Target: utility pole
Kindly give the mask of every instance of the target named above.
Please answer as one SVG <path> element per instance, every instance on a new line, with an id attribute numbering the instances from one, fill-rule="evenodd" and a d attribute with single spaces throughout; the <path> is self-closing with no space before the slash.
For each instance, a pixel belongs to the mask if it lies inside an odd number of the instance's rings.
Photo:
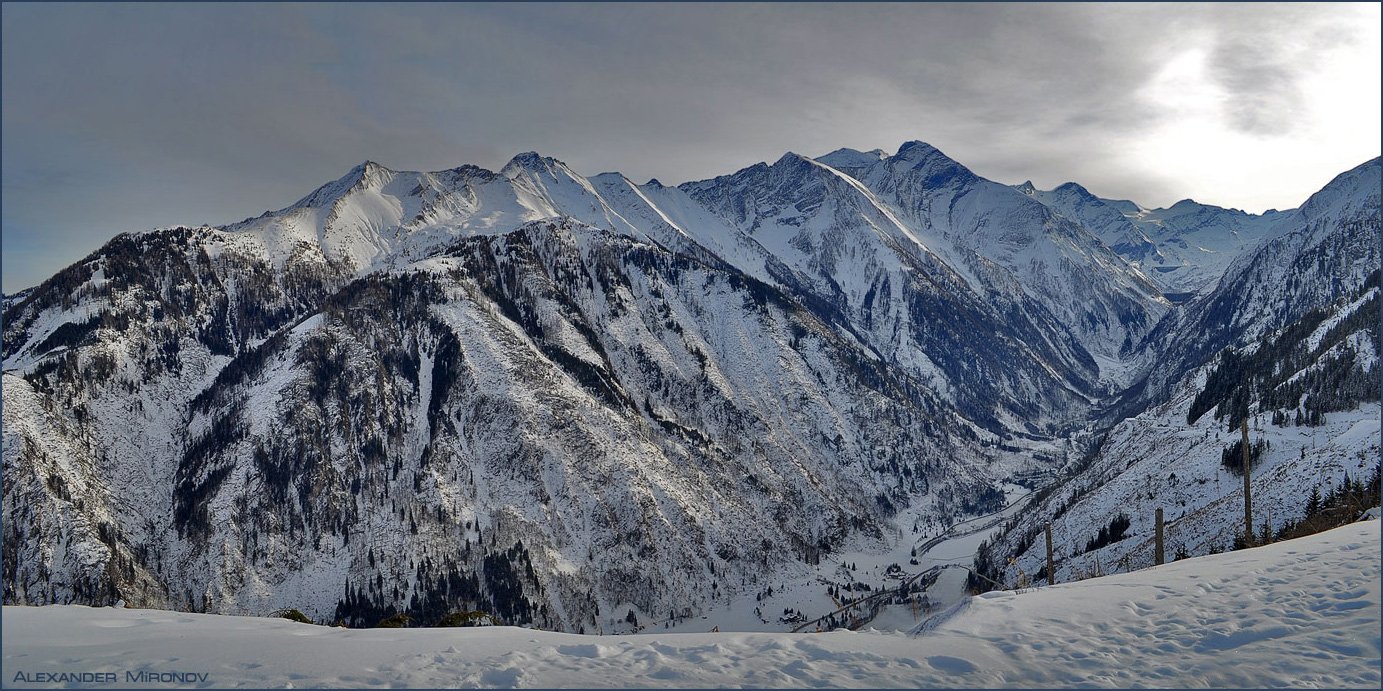
<path id="1" fill-rule="evenodd" d="M 1051 523 L 1046 523 L 1045 527 L 1047 570 L 1049 585 L 1054 585 L 1056 582 L 1054 567 L 1054 554 Z"/>
<path id="2" fill-rule="evenodd" d="M 1244 539 L 1246 545 L 1251 545 L 1254 540 L 1254 529 L 1252 517 L 1250 452 L 1247 419 L 1247 412 L 1241 423 L 1241 435 L 1243 455 L 1244 505 L 1245 518 Z"/>
<path id="3" fill-rule="evenodd" d="M 1163 509 L 1159 507 L 1155 513 L 1155 565 L 1161 565 L 1165 563 L 1164 550 L 1164 514 Z"/>

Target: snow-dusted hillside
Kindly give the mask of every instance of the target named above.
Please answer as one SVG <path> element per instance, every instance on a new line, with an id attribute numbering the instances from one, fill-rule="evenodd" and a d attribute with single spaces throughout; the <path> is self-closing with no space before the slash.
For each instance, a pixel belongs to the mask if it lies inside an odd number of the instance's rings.
<path id="1" fill-rule="evenodd" d="M 355 280 L 267 338 L 213 306 L 202 323 L 213 336 L 91 328 L 71 356 L 54 357 L 46 342 L 17 349 L 18 372 L 7 373 L 6 442 L 8 528 L 7 595 L 12 602 L 131 600 L 142 604 L 245 613 L 292 605 L 320 619 L 374 623 L 392 607 L 424 620 L 463 606 L 493 609 L 506 619 L 571 630 L 615 627 L 630 607 L 651 617 L 684 616 L 750 588 L 769 573 L 791 572 L 846 544 L 880 544 L 879 521 L 901 505 L 920 503 L 938 521 L 1007 471 L 983 445 L 994 436 L 963 422 L 950 403 L 831 324 L 833 315 L 720 264 L 711 264 L 568 220 L 530 223 L 509 234 L 466 238 L 420 262 Z M 123 301 L 114 318 L 172 326 L 136 288 L 109 294 Z M 74 422 L 45 403 L 45 397 L 82 411 Z M 203 261 L 204 286 L 222 278 L 215 262 Z M 125 427 L 141 414 L 149 420 L 145 430 Z M 241 348 L 227 356 L 216 335 Z"/>
<path id="2" fill-rule="evenodd" d="M 178 674 L 188 684 L 222 688 L 351 687 L 790 687 L 1182 687 L 1280 687 L 1377 688 L 1380 682 L 1380 523 L 1375 520 L 1257 549 L 1182 561 L 1145 571 L 1019 592 L 993 592 L 973 599 L 923 634 L 869 631 L 810 634 L 708 633 L 586 636 L 515 629 L 346 630 L 270 619 L 74 606 L 4 608 L 3 658 L 7 687 L 44 688 L 63 674 L 109 674 L 114 687 L 150 686 L 139 674 Z"/>

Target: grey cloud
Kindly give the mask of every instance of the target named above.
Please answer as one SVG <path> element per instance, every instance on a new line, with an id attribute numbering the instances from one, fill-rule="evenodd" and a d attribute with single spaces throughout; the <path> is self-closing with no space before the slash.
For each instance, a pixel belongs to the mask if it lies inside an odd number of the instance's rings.
<path id="1" fill-rule="evenodd" d="M 1224 107 L 1227 116 L 1235 128 L 1253 134 L 1274 135 L 1287 133 L 1293 128 L 1303 104 L 1303 97 L 1296 85 L 1296 68 L 1276 61 L 1270 51 L 1244 41 L 1228 41 L 1217 46 L 1212 56 L 1213 73 L 1220 84 L 1228 92 Z"/>
<path id="2" fill-rule="evenodd" d="M 1290 90 L 1266 91 L 1254 102 L 1254 83 L 1299 80 L 1299 71 L 1273 78 L 1280 61 L 1251 60 L 1237 45 L 1277 46 L 1279 34 L 1316 46 L 1331 12 L 1310 10 L 1312 33 L 1248 21 L 1235 14 L 1178 6 L 1051 4 L 365 4 L 235 4 L 3 5 L 4 289 L 33 284 L 122 231 L 176 223 L 230 222 L 284 205 L 367 158 L 401 169 L 440 169 L 468 163 L 497 168 L 515 153 L 533 149 L 562 159 L 584 173 L 618 170 L 639 181 L 655 176 L 668 184 L 721 174 L 792 151 L 818 155 L 843 146 L 892 150 L 905 140 L 924 139 L 990 178 L 1053 185 L 1074 178 L 1097 192 L 1139 199 L 1190 196 L 1161 171 L 1149 170 L 1123 153 L 1142 131 L 1176 116 L 1137 95 L 1177 46 L 1168 36 L 1205 36 L 1223 48 L 1216 69 L 1246 129 L 1282 127 L 1276 113 L 1291 112 Z M 39 246 L 57 263 L 21 262 L 18 248 Z"/>
<path id="3" fill-rule="evenodd" d="M 1305 106 L 1301 83 L 1311 76 L 1321 54 L 1352 42 L 1359 28 L 1342 22 L 1336 11 L 1328 5 L 1277 6 L 1269 13 L 1260 5 L 1229 5 L 1210 8 L 1205 19 L 1211 31 L 1212 48 L 1208 61 L 1209 75 L 1225 92 L 1222 107 L 1225 117 L 1234 128 L 1249 134 L 1269 136 L 1287 134 L 1296 129 Z"/>

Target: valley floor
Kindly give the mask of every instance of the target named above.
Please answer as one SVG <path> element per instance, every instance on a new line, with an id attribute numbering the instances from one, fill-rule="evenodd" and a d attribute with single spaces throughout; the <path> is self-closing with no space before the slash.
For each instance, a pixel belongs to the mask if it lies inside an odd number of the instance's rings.
<path id="1" fill-rule="evenodd" d="M 627 636 L 582 636 L 512 628 L 343 630 L 271 619 L 73 606 L 3 608 L 3 686 L 37 689 L 62 685 L 170 687 L 179 679 L 204 687 L 758 687 L 1380 687 L 1380 521 L 1373 520 L 1257 549 L 1184 560 L 1151 569 L 1022 592 L 995 592 L 963 601 L 950 616 L 922 635 L 875 631 L 810 634 L 756 633 L 656 633 Z M 90 684 L 63 684 L 81 674 L 111 674 Z"/>

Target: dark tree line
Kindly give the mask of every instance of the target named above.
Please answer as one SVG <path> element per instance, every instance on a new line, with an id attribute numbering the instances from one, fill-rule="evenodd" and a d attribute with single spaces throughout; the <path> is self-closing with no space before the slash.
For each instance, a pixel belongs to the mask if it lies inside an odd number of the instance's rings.
<path id="1" fill-rule="evenodd" d="M 1379 303 L 1376 295 L 1359 306 L 1348 316 L 1329 328 L 1315 348 L 1308 348 L 1308 338 L 1347 300 L 1357 299 L 1379 283 L 1379 272 L 1375 271 L 1357 293 L 1329 307 L 1312 310 L 1276 334 L 1265 336 L 1251 353 L 1230 348 L 1222 352 L 1218 363 L 1210 373 L 1203 388 L 1192 401 L 1187 420 L 1190 425 L 1214 408 L 1217 421 L 1223 419 L 1231 432 L 1247 417 L 1251 402 L 1257 400 L 1261 409 L 1274 411 L 1273 422 L 1283 426 L 1290 420 L 1299 425 L 1317 425 L 1325 423 L 1325 413 L 1353 409 L 1363 402 L 1379 400 L 1380 390 L 1376 368 L 1366 369 L 1347 339 L 1357 333 L 1364 333 L 1377 347 L 1379 336 Z"/>

